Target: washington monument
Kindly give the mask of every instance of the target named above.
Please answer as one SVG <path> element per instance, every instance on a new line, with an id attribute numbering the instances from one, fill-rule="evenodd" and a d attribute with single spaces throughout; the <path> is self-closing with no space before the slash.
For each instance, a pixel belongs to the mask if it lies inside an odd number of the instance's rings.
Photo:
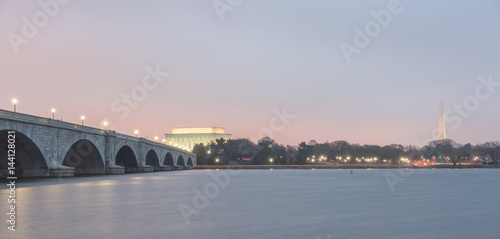
<path id="1" fill-rule="evenodd" d="M 445 110 L 444 101 L 442 98 L 440 101 L 439 124 L 439 140 L 445 140 L 446 138 L 446 133 L 445 116 Z"/>

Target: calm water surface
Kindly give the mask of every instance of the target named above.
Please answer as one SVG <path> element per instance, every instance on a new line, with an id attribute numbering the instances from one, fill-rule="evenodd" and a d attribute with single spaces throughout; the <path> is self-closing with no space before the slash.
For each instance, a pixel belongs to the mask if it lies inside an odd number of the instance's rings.
<path id="1" fill-rule="evenodd" d="M 354 175 L 348 170 L 244 170 L 229 175 L 231 171 L 198 170 L 57 179 L 40 179 L 18 180 L 17 199 L 17 229 L 15 233 L 7 230 L 6 218 L 8 193 L 3 180 L 0 192 L 0 206 L 4 212 L 0 230 L 0 238 L 180 238 L 352 238 L 500 238 L 500 170 L 490 169 L 449 169 L 404 171 L 380 170 L 354 170 Z M 386 178 L 387 174 L 398 180 L 392 191 Z M 218 181 L 213 174 L 228 175 Z"/>

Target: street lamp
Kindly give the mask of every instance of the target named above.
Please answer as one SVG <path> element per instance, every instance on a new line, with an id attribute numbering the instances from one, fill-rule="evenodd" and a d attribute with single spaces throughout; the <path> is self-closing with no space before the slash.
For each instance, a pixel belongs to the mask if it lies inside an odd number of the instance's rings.
<path id="1" fill-rule="evenodd" d="M 135 130 L 134 133 L 137 138 L 138 136 L 139 131 L 137 130 Z"/>
<path id="2" fill-rule="evenodd" d="M 273 158 L 270 158 L 269 160 L 272 165 L 273 162 Z"/>
<path id="3" fill-rule="evenodd" d="M 18 102 L 16 98 L 15 97 L 12 101 L 12 102 L 14 106 L 14 112 L 16 112 L 16 108 L 17 102 Z"/>
<path id="4" fill-rule="evenodd" d="M 82 125 L 83 127 L 84 124 L 85 116 L 82 115 L 81 117 Z"/>
<path id="5" fill-rule="evenodd" d="M 166 139 L 162 139 L 162 142 L 165 143 L 166 143 Z"/>
<path id="6" fill-rule="evenodd" d="M 106 130 L 107 130 L 108 122 L 106 121 L 103 122 L 104 128 Z"/>
<path id="7" fill-rule="evenodd" d="M 217 158 L 215 160 L 217 164 L 219 161 L 219 159 Z"/>
<path id="8" fill-rule="evenodd" d="M 155 141 L 158 141 L 158 136 L 156 136 L 154 137 Z"/>
<path id="9" fill-rule="evenodd" d="M 55 112 L 56 112 L 55 108 L 52 108 L 51 110 L 52 114 L 52 118 L 54 121 L 55 117 Z"/>

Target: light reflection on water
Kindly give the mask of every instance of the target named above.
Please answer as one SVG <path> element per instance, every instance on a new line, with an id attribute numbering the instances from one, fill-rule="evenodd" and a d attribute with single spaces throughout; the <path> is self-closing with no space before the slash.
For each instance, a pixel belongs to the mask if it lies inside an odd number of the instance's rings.
<path id="1" fill-rule="evenodd" d="M 209 199 L 208 206 L 190 217 L 191 224 L 187 225 L 179 209 L 181 203 L 193 206 L 194 187 L 202 191 L 207 184 L 215 182 L 210 174 L 224 171 L 198 170 L 71 178 L 65 179 L 19 180 L 17 189 L 18 227 L 16 232 L 4 234 L 6 226 L 0 228 L 0 238 L 6 234 L 10 238 L 235 238 L 335 238 L 497 238 L 500 230 L 496 225 L 500 220 L 500 170 L 417 170 L 396 186 L 393 194 L 384 176 L 385 170 L 357 170 L 351 175 L 349 170 L 317 170 L 247 170 L 236 176 L 231 176 L 228 186 L 221 189 L 216 197 Z M 0 190 L 3 206 L 8 190 Z"/>

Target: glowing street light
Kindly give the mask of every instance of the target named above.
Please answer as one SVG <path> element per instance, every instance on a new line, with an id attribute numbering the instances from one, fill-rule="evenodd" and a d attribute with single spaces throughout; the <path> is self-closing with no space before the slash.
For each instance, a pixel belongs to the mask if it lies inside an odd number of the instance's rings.
<path id="1" fill-rule="evenodd" d="M 81 122 L 83 123 L 81 123 L 83 127 L 84 124 L 85 116 L 82 115 L 81 118 Z"/>
<path id="2" fill-rule="evenodd" d="M 217 164 L 219 162 L 219 158 L 217 158 L 215 160 Z"/>
<path id="3" fill-rule="evenodd" d="M 16 98 L 15 97 L 12 101 L 12 102 L 14 106 L 14 112 L 16 112 L 16 108 L 17 102 L 18 102 Z"/>
<path id="4" fill-rule="evenodd" d="M 103 122 L 104 128 L 106 130 L 107 130 L 108 122 L 106 121 Z"/>
<path id="5" fill-rule="evenodd" d="M 165 143 L 166 143 L 166 139 L 162 139 L 162 142 Z"/>
<path id="6" fill-rule="evenodd" d="M 52 108 L 51 110 L 52 116 L 53 121 L 55 118 L 55 112 L 56 112 L 55 108 Z"/>
<path id="7" fill-rule="evenodd" d="M 269 160 L 272 165 L 273 162 L 273 158 L 270 158 Z"/>
<path id="8" fill-rule="evenodd" d="M 156 136 L 154 137 L 155 141 L 158 141 L 158 136 Z"/>
<path id="9" fill-rule="evenodd" d="M 134 133 L 137 138 L 138 136 L 139 131 L 137 130 L 135 130 Z"/>
<path id="10" fill-rule="evenodd" d="M 211 151 L 209 150 L 206 152 L 209 154 L 211 154 Z"/>

